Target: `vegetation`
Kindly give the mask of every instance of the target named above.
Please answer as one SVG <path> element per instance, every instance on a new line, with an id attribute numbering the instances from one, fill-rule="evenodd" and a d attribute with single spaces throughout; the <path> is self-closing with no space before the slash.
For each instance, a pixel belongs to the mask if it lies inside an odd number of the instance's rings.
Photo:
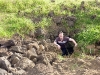
<path id="1" fill-rule="evenodd" d="M 100 8 L 100 1 L 98 6 L 95 0 L 84 0 L 85 2 L 85 11 L 83 10 L 79 10 L 80 6 L 80 5 L 83 0 L 55 0 L 55 2 L 51 2 L 51 0 L 0 0 L 0 37 L 8 37 L 12 36 L 12 34 L 16 33 L 20 33 L 22 35 L 26 34 L 31 30 L 35 31 L 35 27 L 40 27 L 44 28 L 50 26 L 53 18 L 47 17 L 49 12 L 53 10 L 54 10 L 55 15 L 73 15 L 77 17 L 77 21 L 74 27 L 72 28 L 69 27 L 70 30 L 74 30 L 78 28 L 81 30 L 79 33 L 74 36 L 74 37 L 77 41 L 79 44 L 79 45 L 84 47 L 89 44 L 91 44 L 95 42 L 95 40 L 100 39 L 100 11 L 99 6 Z M 33 22 L 32 19 L 33 17 L 36 18 L 40 16 L 41 17 L 42 15 L 42 19 L 38 22 Z M 72 13 L 71 10 L 75 6 L 76 6 L 76 10 L 75 13 Z M 67 10 L 63 10 L 65 6 L 66 8 L 67 6 Z M 65 26 L 68 26 L 66 25 L 68 24 L 64 23 Z M 95 17 L 92 17 L 93 16 Z"/>

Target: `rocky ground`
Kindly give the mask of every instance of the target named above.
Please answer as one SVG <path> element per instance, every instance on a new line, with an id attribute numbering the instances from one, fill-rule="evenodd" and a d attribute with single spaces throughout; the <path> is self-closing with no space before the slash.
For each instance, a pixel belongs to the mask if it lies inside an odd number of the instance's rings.
<path id="1" fill-rule="evenodd" d="M 58 55 L 62 52 L 61 51 L 57 49 L 57 48 L 54 44 L 49 41 L 51 40 L 43 40 L 39 41 L 34 38 L 27 37 L 24 39 L 23 39 L 17 34 L 18 35 L 13 35 L 15 36 L 11 39 L 13 40 L 7 40 L 5 39 L 0 41 L 0 73 L 2 75 L 100 75 L 100 57 L 92 56 L 87 56 L 89 55 L 83 56 L 85 58 L 76 58 L 72 56 L 70 57 L 64 57 L 63 60 L 60 59 Z"/>
<path id="2" fill-rule="evenodd" d="M 98 53 L 100 49 L 94 48 L 97 47 L 99 44 L 99 48 L 100 46 L 100 40 L 95 43 L 95 47 L 92 45 L 87 46 L 87 48 L 89 51 L 89 53 L 90 55 L 85 55 L 83 54 L 81 58 L 77 57 L 73 57 L 75 56 L 73 55 L 70 57 L 64 57 L 61 59 L 63 57 L 59 57 L 59 56 L 61 53 L 61 51 L 57 49 L 57 47 L 52 43 L 57 36 L 59 31 L 63 31 L 65 35 L 71 36 L 72 37 L 79 32 L 80 32 L 80 29 L 78 28 L 73 29 L 75 30 L 68 30 L 73 27 L 74 27 L 76 22 L 78 18 L 77 17 L 73 15 L 71 16 L 67 14 L 65 15 L 56 15 L 53 10 L 48 13 L 47 17 L 51 17 L 52 19 L 52 24 L 46 29 L 42 29 L 41 27 L 36 28 L 35 32 L 30 31 L 28 35 L 23 38 L 18 34 L 13 35 L 11 39 L 0 39 L 0 75 L 100 75 L 100 59 L 99 55 L 97 56 L 93 56 Z M 41 21 L 44 16 L 40 14 L 40 15 L 36 17 L 35 18 L 33 13 L 31 14 L 33 15 L 27 16 L 30 14 L 24 13 L 19 10 L 18 12 L 18 16 L 20 17 L 24 16 L 28 18 L 32 18 L 30 19 L 35 23 L 41 22 Z M 73 8 L 66 7 L 65 5 L 61 5 L 61 10 L 64 10 L 69 11 L 74 14 L 75 12 L 76 14 L 77 10 L 76 6 L 73 6 Z M 80 7 L 79 5 L 79 10 L 83 12 L 87 11 L 86 10 L 86 9 L 84 1 L 82 1 Z M 97 17 L 97 16 L 94 14 L 89 17 L 93 20 Z M 91 51 L 93 50 L 94 54 L 94 55 L 91 56 Z M 67 28 L 62 24 L 66 23 L 67 24 Z M 40 39 L 39 38 L 41 37 L 42 38 L 41 40 L 37 40 L 36 38 Z M 55 0 L 51 0 L 51 2 L 55 2 Z M 96 3 L 98 3 L 98 0 L 96 0 Z M 84 29 L 86 28 L 84 27 L 83 27 Z M 77 51 L 80 49 L 76 50 Z M 33 12 L 35 11 L 31 11 Z"/>

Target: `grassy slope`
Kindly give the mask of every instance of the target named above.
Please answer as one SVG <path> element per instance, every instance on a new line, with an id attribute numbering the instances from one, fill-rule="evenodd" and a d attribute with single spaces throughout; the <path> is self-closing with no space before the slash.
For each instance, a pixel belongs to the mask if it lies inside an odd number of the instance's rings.
<path id="1" fill-rule="evenodd" d="M 100 38 L 100 11 L 99 7 L 97 7 L 95 2 L 92 2 L 95 0 L 83 0 L 85 1 L 86 9 L 88 11 L 84 12 L 79 10 L 78 9 L 82 0 L 56 0 L 56 2 L 55 3 L 51 3 L 50 0 L 0 0 L 0 37 L 8 37 L 17 32 L 18 33 L 20 33 L 22 35 L 31 30 L 35 30 L 33 29 L 37 26 L 45 27 L 49 25 L 50 25 L 51 21 L 51 18 L 48 18 L 46 17 L 49 11 L 54 10 L 54 11 L 56 14 L 57 15 L 64 15 L 66 14 L 71 15 L 75 15 L 77 17 L 77 21 L 75 27 L 76 28 L 80 28 L 82 31 L 78 34 L 76 36 L 77 41 L 83 45 L 83 44 L 86 45 L 94 42 L 95 40 Z M 37 23 L 33 23 L 30 18 L 27 17 L 27 19 L 24 15 L 23 12 L 29 14 L 29 17 L 33 16 L 32 15 L 36 17 L 36 16 L 41 15 L 43 15 L 44 16 L 41 22 Z M 75 4 L 77 8 L 76 8 L 77 10 L 75 14 L 73 14 L 68 10 L 61 10 L 62 6 L 62 4 L 67 7 L 71 9 Z M 96 19 L 92 20 L 91 21 L 90 16 L 94 15 L 95 14 L 97 15 Z M 18 16 L 18 12 L 19 10 L 23 13 L 19 14 L 22 16 Z M 67 25 L 66 23 L 65 25 Z"/>

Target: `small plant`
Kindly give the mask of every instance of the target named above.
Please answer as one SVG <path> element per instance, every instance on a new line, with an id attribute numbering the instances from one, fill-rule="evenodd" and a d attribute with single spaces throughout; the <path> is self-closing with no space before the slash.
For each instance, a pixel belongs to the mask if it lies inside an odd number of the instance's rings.
<path id="1" fill-rule="evenodd" d="M 62 60 L 66 59 L 64 57 L 59 54 L 58 55 L 58 59 Z"/>

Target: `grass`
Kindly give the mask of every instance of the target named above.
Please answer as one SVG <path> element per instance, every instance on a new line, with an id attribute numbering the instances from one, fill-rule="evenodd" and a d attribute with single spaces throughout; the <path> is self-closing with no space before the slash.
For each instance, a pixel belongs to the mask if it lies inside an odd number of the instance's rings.
<path id="1" fill-rule="evenodd" d="M 89 44 L 96 42 L 94 41 L 100 38 L 100 26 L 98 25 L 94 27 L 94 25 L 88 25 L 86 29 L 78 34 L 77 39 L 78 40 L 84 41 L 86 45 Z"/>
<path id="2" fill-rule="evenodd" d="M 65 58 L 59 54 L 58 55 L 58 59 L 60 60 L 64 60 Z"/>
<path id="3" fill-rule="evenodd" d="M 2 34 L 1 37 L 4 37 L 8 36 L 9 37 L 15 33 L 23 34 L 28 33 L 28 31 L 35 29 L 34 28 L 32 21 L 23 17 L 23 18 L 16 17 L 14 14 L 6 14 L 5 17 L 3 17 L 0 24 L 1 30 L 0 29 L 0 34 Z M 3 33 L 4 33 L 4 34 L 3 35 Z"/>

